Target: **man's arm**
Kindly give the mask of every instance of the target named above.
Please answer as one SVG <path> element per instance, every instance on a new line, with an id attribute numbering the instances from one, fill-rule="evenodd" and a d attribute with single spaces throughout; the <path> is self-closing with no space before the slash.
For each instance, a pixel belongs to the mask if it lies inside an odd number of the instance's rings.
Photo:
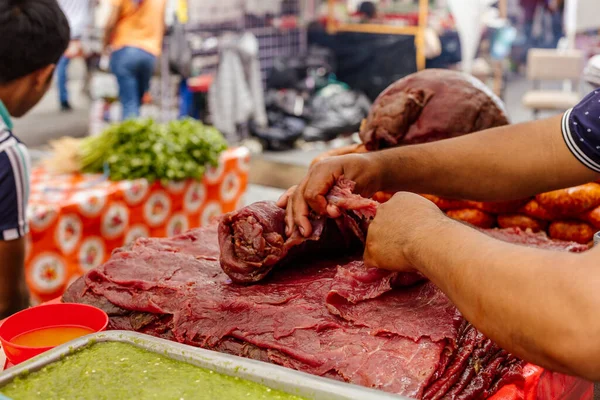
<path id="1" fill-rule="evenodd" d="M 369 266 L 399 271 L 417 269 L 446 293 L 468 321 L 505 349 L 526 360 L 557 371 L 575 375 L 591 380 L 600 381 L 600 320 L 597 313 L 600 308 L 600 267 L 598 263 L 600 248 L 581 254 L 576 254 L 542 250 L 506 243 L 492 238 L 470 227 L 445 217 L 433 203 L 411 193 L 400 193 L 387 203 L 382 205 L 369 229 L 364 261 Z"/>
<path id="2" fill-rule="evenodd" d="M 596 180 L 600 177 L 599 173 L 585 166 L 568 148 L 563 135 L 563 116 L 548 119 L 496 128 L 452 139 L 426 144 L 400 147 L 379 152 L 333 157 L 315 164 L 297 188 L 293 188 L 277 203 L 282 207 L 288 207 L 286 221 L 290 233 L 296 225 L 309 237 L 312 229 L 308 217 L 310 209 L 336 217 L 336 211 L 327 208 L 325 197 L 340 175 L 344 175 L 357 183 L 357 192 L 367 197 L 378 191 L 407 191 L 473 200 L 490 201 L 522 198 L 552 190 L 573 186 Z M 595 122 L 600 127 L 597 116 Z"/>
<path id="3" fill-rule="evenodd" d="M 29 306 L 29 295 L 26 284 L 24 264 L 25 258 L 25 239 L 21 238 L 13 241 L 0 241 L 0 258 L 2 261 L 0 264 L 0 320 Z"/>
<path id="4" fill-rule="evenodd" d="M 597 180 L 600 174 L 584 166 L 568 149 L 562 135 L 562 116 L 548 119 L 497 128 L 449 140 L 415 146 L 402 147 L 371 154 L 382 172 L 382 190 L 393 192 L 400 190 L 434 194 L 448 197 L 487 201 L 517 199 L 561 188 L 569 187 Z"/>

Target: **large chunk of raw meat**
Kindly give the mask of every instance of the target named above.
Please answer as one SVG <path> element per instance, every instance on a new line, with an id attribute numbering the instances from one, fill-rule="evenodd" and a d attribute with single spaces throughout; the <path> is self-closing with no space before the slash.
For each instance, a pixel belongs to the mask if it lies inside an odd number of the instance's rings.
<path id="1" fill-rule="evenodd" d="M 329 202 L 339 207 L 344 213 L 340 219 L 332 220 L 316 216 L 312 219 L 313 233 L 310 238 L 305 238 L 296 231 L 289 238 L 285 232 L 285 211 L 272 202 L 259 202 L 225 216 L 219 224 L 219 239 L 221 250 L 221 264 L 225 272 L 237 283 L 254 283 L 260 281 L 276 266 L 288 263 L 296 257 L 306 254 L 329 252 L 342 253 L 361 249 L 360 243 L 365 241 L 368 224 L 375 216 L 378 203 L 352 193 L 355 185 L 352 181 L 341 178 L 328 195 Z"/>
<path id="2" fill-rule="evenodd" d="M 235 348 L 247 344 L 248 355 L 255 355 L 261 359 L 319 375 L 335 376 L 340 379 L 397 393 L 420 397 L 429 379 L 438 367 L 440 354 L 454 338 L 444 338 L 434 341 L 419 333 L 407 337 L 399 336 L 393 338 L 373 335 L 371 329 L 344 320 L 329 312 L 325 301 L 335 277 L 336 262 L 323 262 L 279 273 L 275 271 L 268 283 L 251 286 L 240 286 L 229 283 L 218 262 L 204 260 L 185 253 L 168 253 L 145 247 L 139 247 L 115 255 L 107 264 L 93 271 L 69 289 L 63 300 L 83 302 L 100 306 L 106 310 L 107 301 L 121 311 L 111 310 L 111 328 L 133 329 L 188 344 L 213 349 L 227 348 L 236 353 Z"/>
<path id="3" fill-rule="evenodd" d="M 109 262 L 87 274 L 70 287 L 62 301 L 91 304 L 104 309 L 110 316 L 110 329 L 132 330 L 196 346 L 273 363 L 318 375 L 418 398 L 481 398 L 493 393 L 505 383 L 522 381 L 522 363 L 499 349 L 464 320 L 446 296 L 428 282 L 409 282 L 401 275 L 365 269 L 361 261 L 340 257 L 330 260 L 294 261 L 286 268 L 274 270 L 270 279 L 257 285 L 247 286 L 232 284 L 218 262 L 218 240 L 216 226 L 196 230 L 172 239 L 141 239 L 128 249 L 115 253 Z M 583 250 L 575 245 L 555 244 L 544 236 L 510 230 L 487 232 L 503 240 L 565 250 Z"/>
<path id="4" fill-rule="evenodd" d="M 462 135 L 508 124 L 508 119 L 502 102 L 482 83 L 471 76 L 462 73 L 446 70 L 428 69 L 408 76 L 396 82 L 382 92 L 375 102 L 367 119 L 361 128 L 360 135 L 363 143 L 369 151 L 405 144 L 423 143 Z"/>

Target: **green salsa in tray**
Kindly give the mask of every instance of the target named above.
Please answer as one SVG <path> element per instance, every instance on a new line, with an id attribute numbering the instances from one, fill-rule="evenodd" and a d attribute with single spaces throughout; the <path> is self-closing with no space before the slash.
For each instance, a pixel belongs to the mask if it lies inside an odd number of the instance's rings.
<path id="1" fill-rule="evenodd" d="M 246 399 L 285 400 L 299 399 L 316 400 L 408 400 L 398 396 L 303 373 L 271 364 L 193 347 L 133 332 L 121 331 L 109 331 L 83 337 L 56 348 L 0 373 L 0 399 L 7 397 L 13 400 L 41 399 L 45 400 L 128 399 L 143 400 L 147 399 L 228 400 Z"/>
<path id="2" fill-rule="evenodd" d="M 246 380 L 221 374 L 141 349 L 129 344 L 113 342 L 94 344 L 45 367 L 39 371 L 18 377 L 12 382 L 0 389 L 1 393 L 14 400 L 41 399 L 114 399 L 196 399 L 200 400 L 227 399 L 233 400 L 240 399 L 293 400 L 301 398 Z"/>

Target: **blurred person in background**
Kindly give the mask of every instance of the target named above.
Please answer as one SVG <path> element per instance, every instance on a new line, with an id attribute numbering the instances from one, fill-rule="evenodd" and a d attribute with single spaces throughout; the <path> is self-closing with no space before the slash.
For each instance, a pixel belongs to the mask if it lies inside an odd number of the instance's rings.
<path id="1" fill-rule="evenodd" d="M 523 10 L 524 16 L 524 33 L 527 41 L 528 47 L 535 47 L 535 41 L 533 37 L 533 29 L 536 13 L 539 6 L 545 7 L 547 3 L 545 2 L 548 0 L 520 0 L 520 4 Z"/>
<path id="2" fill-rule="evenodd" d="M 374 2 L 370 1 L 365 1 L 360 4 L 358 11 L 362 23 L 367 23 L 372 22 L 376 19 L 377 15 L 377 8 Z"/>
<path id="3" fill-rule="evenodd" d="M 548 9 L 551 14 L 551 22 L 553 38 L 553 42 L 551 45 L 552 48 L 556 48 L 560 40 L 563 36 L 564 32 L 563 26 L 564 14 L 564 0 L 550 0 L 548 5 Z"/>
<path id="4" fill-rule="evenodd" d="M 71 41 L 69 47 L 58 63 L 56 69 L 58 83 L 60 107 L 62 111 L 71 111 L 72 107 L 69 101 L 69 97 L 67 84 L 68 82 L 68 68 L 71 59 L 81 55 L 82 50 L 81 43 L 82 38 L 90 23 L 91 5 L 91 0 L 58 0 L 59 5 L 68 19 L 71 31 Z"/>
<path id="5" fill-rule="evenodd" d="M 161 54 L 164 32 L 165 34 L 165 11 L 168 0 L 104 0 L 110 3 L 109 17 L 106 25 L 105 42 L 105 52 L 112 51 L 110 63 L 110 69 L 117 79 L 119 87 L 119 95 L 123 108 L 123 119 L 140 117 L 140 109 L 144 95 L 149 89 L 157 58 Z"/>

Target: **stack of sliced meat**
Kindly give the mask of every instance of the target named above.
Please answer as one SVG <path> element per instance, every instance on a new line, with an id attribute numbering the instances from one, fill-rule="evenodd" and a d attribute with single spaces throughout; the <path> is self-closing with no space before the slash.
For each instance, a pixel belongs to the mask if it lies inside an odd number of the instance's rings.
<path id="1" fill-rule="evenodd" d="M 132 247 L 116 252 L 108 263 L 88 273 L 69 288 L 63 301 L 90 304 L 104 309 L 111 317 L 110 328 L 132 330 L 188 344 L 277 364 L 305 372 L 421 399 L 471 399 L 488 397 L 504 384 L 523 382 L 523 362 L 499 348 L 465 321 L 449 299 L 431 283 L 423 281 L 421 277 L 366 269 L 359 258 L 345 255 L 353 253 L 352 242 L 359 251 L 366 226 L 376 204 L 350 196 L 350 184 L 343 182 L 328 198 L 344 210 L 342 219 L 332 222 L 315 219 L 315 234 L 311 239 L 287 238 L 281 223 L 281 211 L 271 203 L 259 203 L 226 217 L 219 227 L 203 228 L 172 239 L 140 239 Z M 516 230 L 490 231 L 502 240 L 558 250 L 583 251 L 584 246 L 551 241 L 542 234 L 529 234 Z M 262 282 L 252 285 L 240 285 L 232 282 L 222 269 L 218 258 L 224 261 L 225 270 L 239 282 Z M 219 252 L 218 239 L 224 251 Z M 323 249 L 338 249 L 334 253 Z"/>

